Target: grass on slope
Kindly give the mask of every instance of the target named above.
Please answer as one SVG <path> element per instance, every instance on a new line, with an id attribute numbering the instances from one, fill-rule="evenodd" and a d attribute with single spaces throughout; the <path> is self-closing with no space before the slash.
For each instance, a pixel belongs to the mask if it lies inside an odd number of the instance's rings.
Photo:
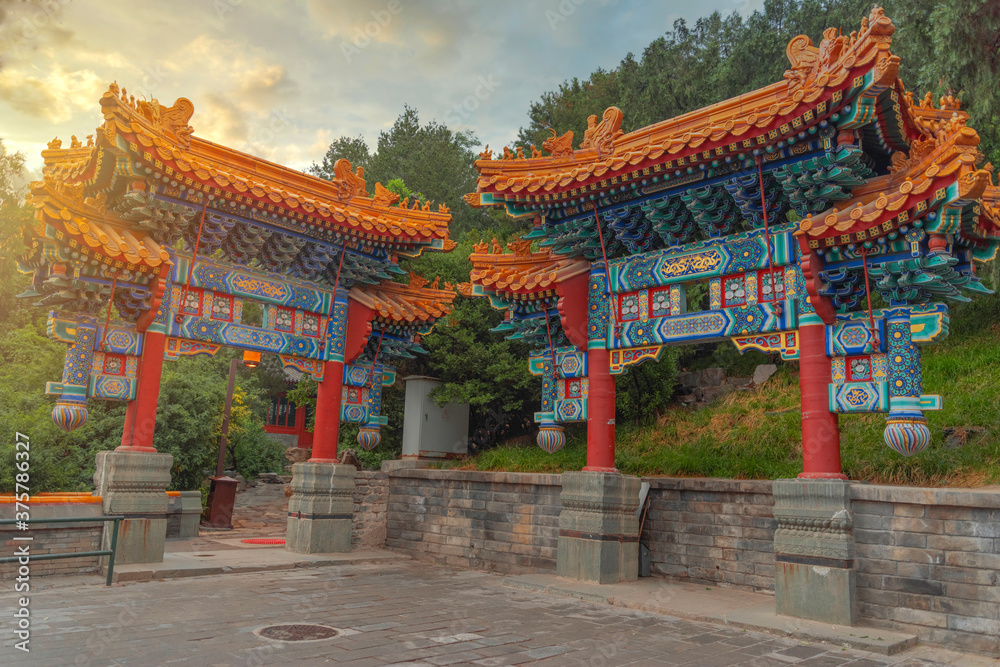
<path id="1" fill-rule="evenodd" d="M 933 443 L 921 453 L 905 459 L 883 443 L 884 415 L 847 415 L 840 418 L 843 468 L 850 479 L 875 483 L 940 486 L 978 486 L 1000 482 L 1000 344 L 997 340 L 1000 330 L 991 334 L 952 340 L 923 348 L 924 393 L 944 396 L 944 410 L 928 413 Z M 730 394 L 708 408 L 696 411 L 678 408 L 661 417 L 656 424 L 640 427 L 618 427 L 615 464 L 623 473 L 650 476 L 698 476 L 746 479 L 770 479 L 795 476 L 802 470 L 798 379 L 786 366 L 759 390 Z M 551 455 L 534 446 L 502 446 L 485 452 L 463 463 L 466 469 L 547 472 L 581 469 L 585 463 L 585 432 L 577 428 L 564 449 Z M 947 448 L 943 431 L 944 427 L 977 427 L 984 430 L 961 447 Z"/>

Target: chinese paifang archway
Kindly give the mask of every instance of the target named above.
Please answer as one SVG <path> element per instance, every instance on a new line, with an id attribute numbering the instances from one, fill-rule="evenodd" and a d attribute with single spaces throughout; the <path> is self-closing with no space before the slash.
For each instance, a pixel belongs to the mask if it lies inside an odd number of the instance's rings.
<path id="1" fill-rule="evenodd" d="M 489 151 L 480 155 L 478 190 L 465 198 L 472 206 L 503 206 L 511 217 L 533 223 L 533 229 L 505 251 L 496 242 L 475 247 L 470 283 L 462 292 L 487 298 L 507 315 L 499 329 L 535 345 L 529 368 L 544 379 L 538 444 L 551 452 L 565 444 L 564 423 L 585 421 L 588 425 L 587 470 L 614 471 L 614 376 L 632 365 L 658 359 L 666 345 L 730 339 L 738 348 L 777 352 L 800 363 L 804 477 L 841 478 L 838 414 L 877 412 L 886 413 L 885 443 L 905 456 L 922 450 L 931 440 L 923 412 L 941 407 L 939 397 L 922 394 L 920 345 L 941 340 L 948 332 L 947 300 L 962 301 L 985 290 L 975 275 L 976 264 L 994 259 L 1000 239 L 1000 194 L 977 148 L 980 138 L 954 98 L 916 100 L 897 75 L 901 60 L 890 51 L 894 25 L 877 7 L 850 36 L 828 28 L 817 49 L 806 35 L 794 38 L 786 48 L 790 66 L 779 83 L 627 134 L 621 132 L 622 111 L 610 107 L 599 121 L 594 115 L 577 149 L 572 132 L 556 133 L 528 160 L 508 149 L 494 161 Z M 708 309 L 688 308 L 686 289 L 696 283 L 708 283 Z M 890 307 L 872 310 L 870 294 L 879 294 Z"/>
<path id="2" fill-rule="evenodd" d="M 121 451 L 151 452 L 162 361 L 187 355 L 214 354 L 224 346 L 279 355 L 284 365 L 296 367 L 319 381 L 312 461 L 335 460 L 340 421 L 360 424 L 359 443 L 369 449 L 379 442 L 381 390 L 395 378 L 390 361 L 421 350 L 420 340 L 452 307 L 455 291 L 411 274 L 408 284 L 392 281 L 392 274 L 403 274 L 397 258 L 450 250 L 448 207 L 399 206 L 398 197 L 376 183 L 374 198 L 368 196 L 362 170 L 354 172 L 346 160 L 338 161 L 331 183 L 192 136 L 193 103 L 183 98 L 168 108 L 156 102 L 136 101 L 114 83 L 100 101 L 104 122 L 83 146 L 75 137 L 68 149 L 55 139 L 44 152 L 44 180 L 32 184 L 29 201 L 35 208 L 31 253 L 20 262 L 22 270 L 33 272 L 33 284 L 23 295 L 50 309 L 48 335 L 68 345 L 62 381 L 48 383 L 47 392 L 58 396 L 53 420 L 69 432 L 87 419 L 86 399 L 128 401 Z M 264 311 L 261 327 L 241 321 L 247 302 L 258 302 Z M 111 318 L 111 302 L 123 320 Z"/>

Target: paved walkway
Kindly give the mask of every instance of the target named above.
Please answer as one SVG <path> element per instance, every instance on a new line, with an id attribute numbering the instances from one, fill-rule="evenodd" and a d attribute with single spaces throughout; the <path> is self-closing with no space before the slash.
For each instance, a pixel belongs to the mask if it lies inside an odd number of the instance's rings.
<path id="1" fill-rule="evenodd" d="M 140 665 L 144 667 L 177 664 L 216 666 L 297 664 L 306 665 L 510 665 L 514 664 L 610 666 L 635 665 L 847 667 L 996 664 L 989 660 L 922 648 L 887 657 L 740 630 L 736 628 L 691 621 L 504 587 L 499 576 L 473 571 L 457 571 L 413 562 L 203 577 L 105 586 L 81 585 L 32 592 L 30 655 L 13 649 L 12 609 L 16 595 L 8 590 L 0 592 L 0 665 Z M 253 631 L 273 623 L 319 623 L 345 630 L 341 637 L 315 642 L 277 642 L 257 637 Z"/>
<path id="2" fill-rule="evenodd" d="M 201 527 L 199 538 L 182 540 L 167 540 L 166 545 L 166 552 L 201 551 L 207 550 L 219 551 L 240 549 L 237 543 L 244 538 L 284 538 L 286 529 L 288 500 L 285 495 L 286 484 L 259 484 L 236 495 L 233 517 L 233 531 L 214 531 Z"/>

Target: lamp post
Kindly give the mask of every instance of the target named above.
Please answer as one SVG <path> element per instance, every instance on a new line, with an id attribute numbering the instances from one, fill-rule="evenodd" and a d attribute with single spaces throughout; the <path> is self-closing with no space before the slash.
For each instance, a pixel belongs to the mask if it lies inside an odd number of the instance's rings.
<path id="1" fill-rule="evenodd" d="M 235 358 L 231 360 L 228 379 L 227 393 L 225 402 L 216 473 L 212 478 L 203 526 L 219 530 L 232 530 L 232 516 L 238 482 L 232 478 L 224 475 L 224 464 L 233 396 L 235 387 L 236 373 L 240 360 Z M 260 364 L 260 352 L 244 351 L 242 363 L 252 370 Z"/>

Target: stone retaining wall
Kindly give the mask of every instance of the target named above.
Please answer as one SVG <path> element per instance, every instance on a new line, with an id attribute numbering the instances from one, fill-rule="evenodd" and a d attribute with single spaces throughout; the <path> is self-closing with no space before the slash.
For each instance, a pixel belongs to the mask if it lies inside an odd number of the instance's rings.
<path id="1" fill-rule="evenodd" d="M 508 573 L 555 572 L 561 485 L 559 475 L 412 469 L 389 471 L 389 490 L 386 546 L 418 558 L 425 558 L 448 565 Z"/>
<path id="2" fill-rule="evenodd" d="M 354 510 L 354 519 L 352 533 L 352 548 L 362 549 L 381 548 L 386 544 L 387 510 L 389 495 L 389 479 L 386 473 L 378 471 L 360 471 L 355 475 Z"/>
<path id="3" fill-rule="evenodd" d="M 775 525 L 772 510 L 774 504 L 770 481 L 749 481 L 713 479 L 667 478 L 651 478 L 644 480 L 651 484 L 648 513 L 642 530 L 641 540 L 652 552 L 651 573 L 716 585 L 758 591 L 774 591 L 774 553 L 773 544 Z"/>
<path id="4" fill-rule="evenodd" d="M 923 641 L 1000 656 L 1000 492 L 878 486 L 858 483 L 851 486 L 859 610 L 863 622 L 913 632 Z M 408 554 L 459 567 L 511 573 L 555 571 L 561 484 L 559 475 L 404 469 L 389 472 L 385 482 L 374 473 L 357 487 L 362 497 L 378 497 L 377 486 L 388 484 L 385 546 Z M 643 526 L 642 541 L 652 549 L 652 574 L 765 593 L 774 591 L 774 503 L 771 482 L 686 478 L 651 478 L 649 513 Z M 377 523 L 377 510 L 362 510 L 360 524 Z"/>
<path id="5" fill-rule="evenodd" d="M 32 555 L 58 553 L 96 551 L 101 549 L 101 538 L 104 522 L 57 524 L 32 523 L 27 531 L 17 530 L 15 526 L 5 525 L 0 526 L 0 542 L 4 556 L 16 555 L 17 548 L 28 544 Z M 29 562 L 30 577 L 63 574 L 71 575 L 97 573 L 99 556 Z M 103 514 L 102 505 L 98 503 L 42 504 L 31 504 L 30 514 L 32 519 L 65 518 L 99 516 Z M 18 576 L 18 563 L 0 564 L 0 581 L 12 580 Z M 15 505 L 11 503 L 0 504 L 0 519 L 14 519 Z M 16 541 L 11 538 L 29 536 L 33 538 L 30 542 Z"/>
<path id="6" fill-rule="evenodd" d="M 931 489 L 853 484 L 852 491 L 856 549 L 857 589 L 861 617 L 876 624 L 917 633 L 921 640 L 1000 655 L 1000 491 Z"/>

